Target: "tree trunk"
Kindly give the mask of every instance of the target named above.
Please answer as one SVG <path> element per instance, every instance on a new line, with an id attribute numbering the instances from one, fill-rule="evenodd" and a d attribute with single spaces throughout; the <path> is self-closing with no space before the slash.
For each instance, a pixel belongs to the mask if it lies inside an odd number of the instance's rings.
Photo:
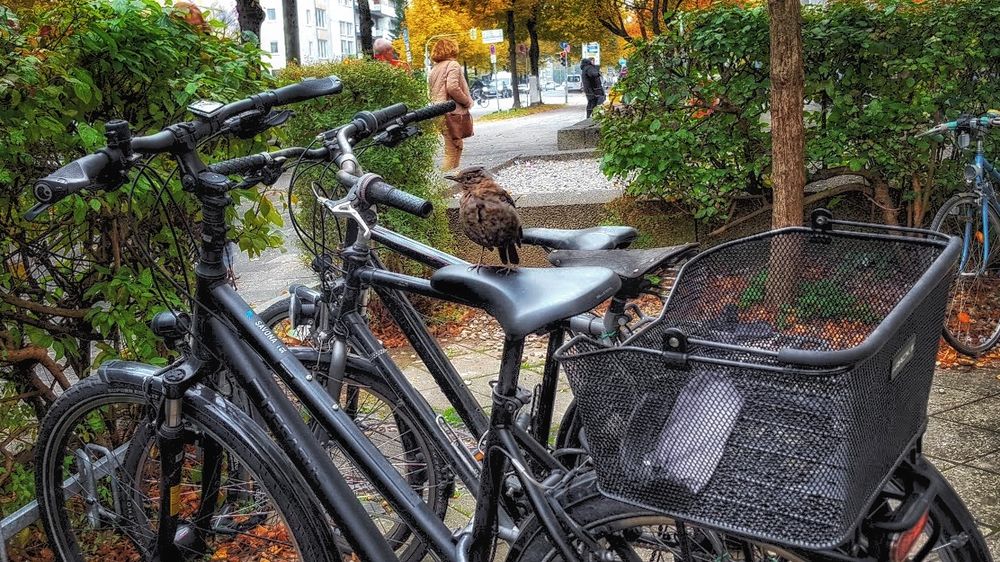
<path id="1" fill-rule="evenodd" d="M 804 92 L 804 79 L 800 0 L 768 0 L 768 10 L 770 17 L 770 46 L 772 173 L 774 200 L 774 212 L 772 216 L 772 227 L 799 226 L 803 224 L 803 197 L 805 182 L 805 144 L 803 114 Z"/>
<path id="2" fill-rule="evenodd" d="M 518 85 L 517 60 L 517 54 L 515 32 L 515 19 L 513 10 L 506 11 L 506 30 L 508 45 L 509 65 L 509 69 L 511 76 L 511 84 L 513 99 L 513 108 L 520 108 L 521 106 Z"/>
<path id="3" fill-rule="evenodd" d="M 369 0 L 356 0 L 358 9 L 359 21 L 359 27 L 360 47 L 365 56 L 370 58 L 374 56 L 372 30 L 374 23 L 371 14 L 371 10 Z"/>
<path id="4" fill-rule="evenodd" d="M 253 33 L 256 45 L 260 45 L 260 37 L 261 27 L 265 17 L 265 13 L 258 0 L 236 0 L 236 6 L 237 18 L 241 33 L 241 40 L 247 41 L 246 32 Z"/>
<path id="5" fill-rule="evenodd" d="M 540 49 L 537 29 L 540 7 L 539 3 L 532 11 L 531 17 L 527 22 L 527 27 L 530 41 L 529 52 L 529 56 L 530 74 L 538 79 L 539 75 L 539 69 Z"/>
<path id="6" fill-rule="evenodd" d="M 282 0 L 283 22 L 285 49 L 285 56 L 286 64 L 291 64 L 293 61 L 297 63 L 301 62 L 299 33 L 297 0 Z"/>

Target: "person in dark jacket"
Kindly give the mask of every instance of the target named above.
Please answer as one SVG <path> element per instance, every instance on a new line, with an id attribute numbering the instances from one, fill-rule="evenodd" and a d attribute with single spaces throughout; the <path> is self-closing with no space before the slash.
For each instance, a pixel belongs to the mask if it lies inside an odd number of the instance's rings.
<path id="1" fill-rule="evenodd" d="M 582 88 L 587 100 L 587 104 L 586 117 L 590 118 L 595 107 L 602 104 L 605 100 L 605 94 L 602 83 L 602 79 L 600 71 L 591 58 L 586 58 L 581 61 L 581 72 Z"/>

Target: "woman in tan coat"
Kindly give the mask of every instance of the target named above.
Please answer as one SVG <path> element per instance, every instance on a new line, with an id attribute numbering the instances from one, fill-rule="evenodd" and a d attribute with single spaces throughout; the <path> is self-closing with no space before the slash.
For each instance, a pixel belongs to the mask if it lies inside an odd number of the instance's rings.
<path id="1" fill-rule="evenodd" d="M 444 117 L 442 130 L 445 142 L 443 170 L 450 170 L 458 167 L 463 147 L 463 139 L 473 136 L 473 125 L 469 109 L 473 103 L 468 85 L 465 79 L 461 66 L 456 60 L 458 53 L 458 45 L 450 39 L 441 39 L 434 45 L 431 56 L 434 65 L 429 75 L 429 83 L 431 102 L 439 103 L 454 99 L 457 106 L 455 110 Z"/>

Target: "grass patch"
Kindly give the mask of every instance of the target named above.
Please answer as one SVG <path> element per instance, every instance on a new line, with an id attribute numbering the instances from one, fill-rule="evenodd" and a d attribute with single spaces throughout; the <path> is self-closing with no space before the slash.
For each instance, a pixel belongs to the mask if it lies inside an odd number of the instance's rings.
<path id="1" fill-rule="evenodd" d="M 496 121 L 521 117 L 559 109 L 566 107 L 566 104 L 538 104 L 526 108 L 522 108 L 493 112 L 479 117 L 477 121 Z"/>
<path id="2" fill-rule="evenodd" d="M 463 427 L 464 423 L 454 407 L 449 406 L 443 410 L 440 414 L 443 418 L 445 422 L 449 425 L 453 427 Z"/>

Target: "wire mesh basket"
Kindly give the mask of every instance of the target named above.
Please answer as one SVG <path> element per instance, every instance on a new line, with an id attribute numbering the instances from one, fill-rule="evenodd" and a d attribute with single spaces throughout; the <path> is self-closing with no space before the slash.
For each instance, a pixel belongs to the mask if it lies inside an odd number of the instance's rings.
<path id="1" fill-rule="evenodd" d="M 694 257 L 682 270 L 660 317 L 617 347 L 583 336 L 574 337 L 557 352 L 574 392 L 602 492 L 614 498 L 714 528 L 773 543 L 813 549 L 829 548 L 844 542 L 903 456 L 913 447 L 925 428 L 927 402 L 957 243 L 933 232 L 834 221 L 826 211 L 815 213 L 812 228 L 783 229 L 724 244 Z"/>

